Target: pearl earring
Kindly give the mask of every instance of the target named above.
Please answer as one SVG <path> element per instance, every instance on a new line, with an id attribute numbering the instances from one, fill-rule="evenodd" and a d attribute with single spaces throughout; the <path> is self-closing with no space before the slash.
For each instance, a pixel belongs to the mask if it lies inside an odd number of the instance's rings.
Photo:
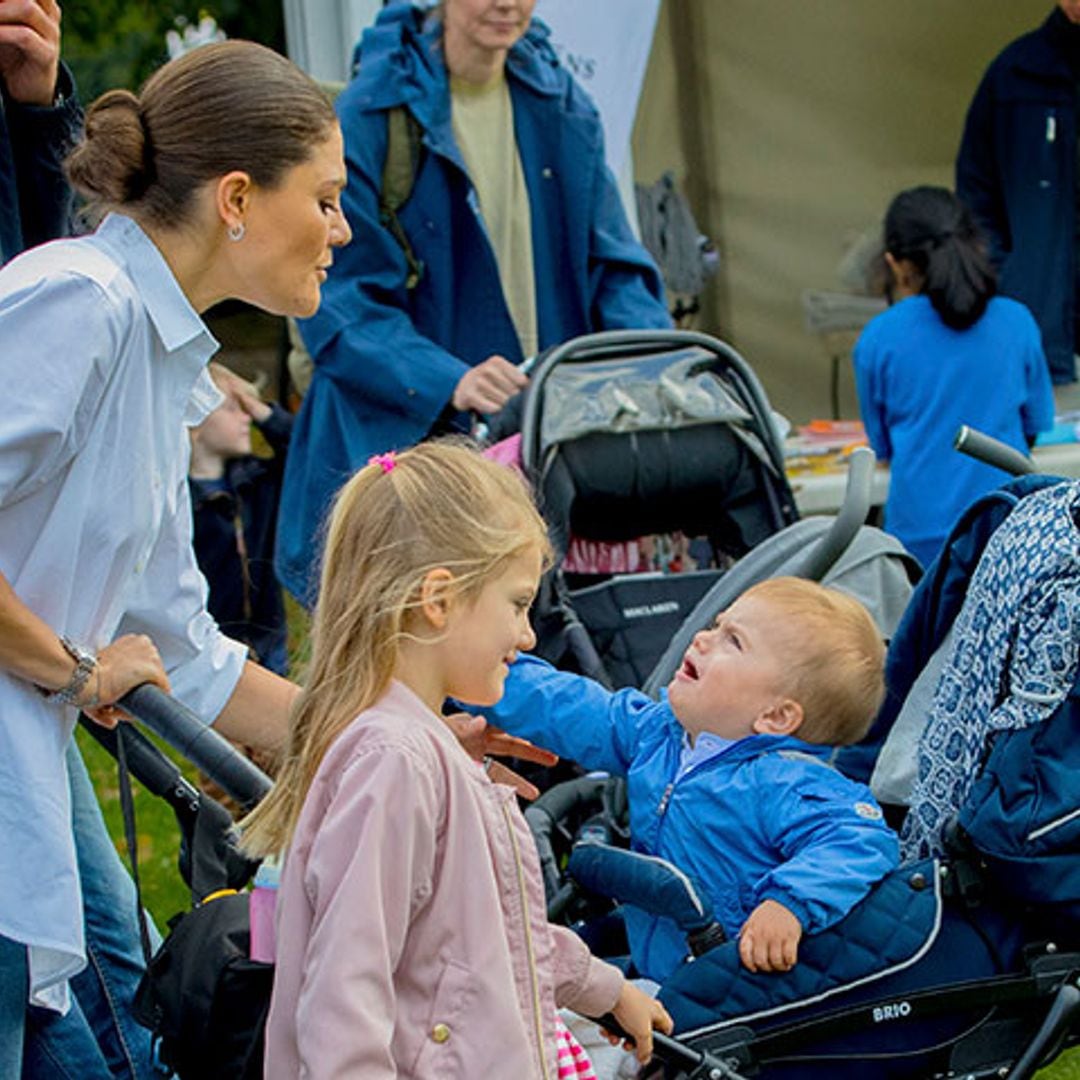
<path id="1" fill-rule="evenodd" d="M 229 227 L 228 232 L 229 239 L 234 242 L 238 242 L 242 240 L 245 234 L 245 225 L 241 222 Z"/>

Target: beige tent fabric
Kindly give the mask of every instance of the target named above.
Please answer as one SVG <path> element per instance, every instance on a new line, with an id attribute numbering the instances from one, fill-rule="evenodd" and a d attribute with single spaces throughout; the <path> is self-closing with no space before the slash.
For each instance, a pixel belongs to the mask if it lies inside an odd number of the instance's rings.
<path id="1" fill-rule="evenodd" d="M 1053 8 L 1049 0 L 996 0 L 981 4 L 957 0 L 664 0 L 636 123 L 633 144 L 636 178 L 649 183 L 669 167 L 679 176 L 700 225 L 720 245 L 722 268 L 709 287 L 698 327 L 730 340 L 758 372 L 774 405 L 796 422 L 830 414 L 830 363 L 823 343 L 804 329 L 803 290 L 841 288 L 836 269 L 848 243 L 879 221 L 892 194 L 915 183 L 952 184 L 953 163 L 967 106 L 986 65 L 1007 42 L 1039 24 Z M 858 415 L 848 363 L 841 369 L 841 413 L 848 418 Z"/>

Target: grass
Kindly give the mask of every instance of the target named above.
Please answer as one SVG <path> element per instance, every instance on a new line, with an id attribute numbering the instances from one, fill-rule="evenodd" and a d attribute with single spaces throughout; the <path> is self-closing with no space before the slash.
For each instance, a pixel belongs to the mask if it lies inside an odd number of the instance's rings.
<path id="1" fill-rule="evenodd" d="M 1052 1065 L 1036 1074 L 1039 1080 L 1080 1080 L 1080 1049 L 1074 1049 L 1063 1055 Z"/>

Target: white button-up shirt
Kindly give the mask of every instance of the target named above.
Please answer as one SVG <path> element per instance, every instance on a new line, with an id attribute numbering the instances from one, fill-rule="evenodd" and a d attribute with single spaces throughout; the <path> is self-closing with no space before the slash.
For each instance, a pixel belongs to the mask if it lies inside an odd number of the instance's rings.
<path id="1" fill-rule="evenodd" d="M 246 654 L 244 647 L 224 637 L 205 610 L 206 586 L 192 552 L 187 472 L 190 450 L 187 426 L 197 423 L 221 400 L 204 367 L 218 345 L 181 290 L 157 248 L 134 221 L 112 214 L 91 237 L 53 242 L 25 253 L 0 270 L 0 568 L 23 603 L 56 630 L 89 647 L 101 647 L 123 632 L 147 633 L 161 652 L 175 695 L 208 720 L 216 718 L 236 686 Z M 77 713 L 70 707 L 49 706 L 30 684 L 0 671 L 0 934 L 30 946 L 31 1000 L 61 1008 L 66 1006 L 66 980 L 84 965 L 82 914 L 64 758 Z"/>

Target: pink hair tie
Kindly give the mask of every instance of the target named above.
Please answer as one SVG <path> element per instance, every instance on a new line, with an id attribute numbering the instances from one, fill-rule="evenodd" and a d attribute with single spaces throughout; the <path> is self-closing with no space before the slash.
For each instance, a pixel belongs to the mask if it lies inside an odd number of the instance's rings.
<path id="1" fill-rule="evenodd" d="M 380 466 L 384 474 L 390 473 L 396 467 L 396 457 L 395 452 L 391 450 L 385 453 L 373 455 L 368 459 L 368 465 L 376 465 Z"/>

